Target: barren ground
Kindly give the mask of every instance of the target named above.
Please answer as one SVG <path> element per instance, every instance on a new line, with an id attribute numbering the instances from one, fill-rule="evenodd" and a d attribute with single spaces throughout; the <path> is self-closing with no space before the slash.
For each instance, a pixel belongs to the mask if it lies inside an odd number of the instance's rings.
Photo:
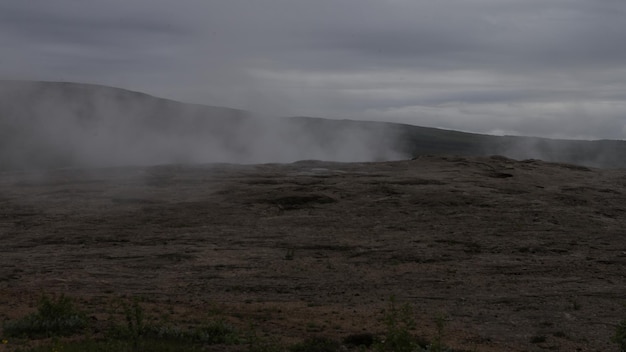
<path id="1" fill-rule="evenodd" d="M 0 321 L 28 313 L 40 293 L 66 293 L 92 308 L 93 319 L 101 318 L 97 310 L 116 297 L 142 296 L 180 319 L 192 319 L 217 309 L 241 324 L 254 321 L 270 334 L 296 340 L 315 335 L 341 338 L 353 333 L 382 331 L 381 315 L 391 297 L 414 305 L 419 326 L 416 333 L 432 339 L 435 316 L 446 316 L 445 344 L 458 349 L 485 351 L 617 351 L 609 339 L 617 322 L 626 318 L 626 171 L 601 170 L 535 161 L 515 161 L 499 157 L 486 158 L 423 157 L 410 161 L 373 163 L 334 163 L 306 161 L 291 164 L 172 166 L 94 170 L 61 170 L 45 173 L 0 173 Z"/>

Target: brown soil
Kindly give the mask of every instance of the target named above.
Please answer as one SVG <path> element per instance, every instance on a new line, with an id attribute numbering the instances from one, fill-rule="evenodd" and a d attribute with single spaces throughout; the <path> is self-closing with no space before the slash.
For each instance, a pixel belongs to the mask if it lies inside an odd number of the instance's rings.
<path id="1" fill-rule="evenodd" d="M 117 297 L 145 296 L 154 311 L 166 310 L 176 318 L 191 320 L 217 310 L 241 324 L 252 321 L 271 334 L 295 341 L 318 335 L 339 338 L 362 332 L 380 333 L 384 328 L 380 320 L 391 296 L 415 306 L 419 335 L 432 339 L 437 315 L 446 317 L 445 343 L 453 348 L 483 351 L 616 351 L 610 339 L 617 322 L 626 317 L 626 171 L 601 170 L 529 160 L 519 162 L 500 157 L 484 158 L 428 157 L 410 161 L 371 163 L 334 163 L 306 161 L 291 164 L 176 166 L 95 170 L 60 170 L 43 174 L 1 173 L 0 183 L 0 321 L 31 311 L 39 293 L 62 293 L 78 298 L 98 320 L 101 308 Z"/>

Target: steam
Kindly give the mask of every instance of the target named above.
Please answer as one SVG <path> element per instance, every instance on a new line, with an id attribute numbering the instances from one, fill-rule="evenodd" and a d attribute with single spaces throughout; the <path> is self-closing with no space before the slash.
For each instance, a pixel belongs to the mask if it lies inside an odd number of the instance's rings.
<path id="1" fill-rule="evenodd" d="M 306 159 L 337 161 L 375 161 L 406 158 L 394 145 L 395 132 L 380 124 L 349 121 L 332 121 L 310 118 L 263 118 L 241 110 L 180 103 L 125 90 L 98 86 L 67 83 L 33 82 L 1 82 L 0 87 L 0 169 L 16 169 L 63 167 L 100 167 L 130 165 L 149 165 L 179 163 L 283 163 Z"/>
<path id="2" fill-rule="evenodd" d="M 503 136 L 501 137 L 492 137 L 483 142 L 484 154 L 499 154 L 516 160 L 537 159 L 549 162 L 556 162 L 574 164 L 592 167 L 605 168 L 625 168 L 626 164 L 621 152 L 626 149 L 626 142 L 617 140 L 596 140 L 592 141 L 572 140 L 561 140 L 533 137 Z"/>

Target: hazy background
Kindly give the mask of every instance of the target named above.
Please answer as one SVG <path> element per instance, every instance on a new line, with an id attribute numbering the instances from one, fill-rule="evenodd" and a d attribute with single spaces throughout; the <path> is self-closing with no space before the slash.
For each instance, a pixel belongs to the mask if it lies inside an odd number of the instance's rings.
<path id="1" fill-rule="evenodd" d="M 394 0 L 330 0 L 308 1 L 280 0 L 118 0 L 96 1 L 58 0 L 3 0 L 0 4 L 0 79 L 71 81 L 94 83 L 126 88 L 181 101 L 237 108 L 284 116 L 298 115 L 390 121 L 484 133 L 515 134 L 565 138 L 626 139 L 626 3 L 622 0 L 448 0 L 442 1 Z"/>
<path id="2" fill-rule="evenodd" d="M 0 80 L 0 171 L 9 170 L 73 167 L 97 167 L 183 163 L 284 163 L 307 159 L 349 162 L 407 159 L 413 155 L 405 138 L 405 131 L 401 127 L 387 123 L 345 121 L 300 117 L 282 118 L 259 115 L 248 111 L 219 107 L 182 103 L 122 89 L 96 85 L 54 82 Z"/>

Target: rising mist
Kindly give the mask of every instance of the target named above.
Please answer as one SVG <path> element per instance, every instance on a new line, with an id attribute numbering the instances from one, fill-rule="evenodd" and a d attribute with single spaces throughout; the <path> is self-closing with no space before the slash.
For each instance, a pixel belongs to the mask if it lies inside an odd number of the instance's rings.
<path id="1" fill-rule="evenodd" d="M 181 103 L 126 90 L 101 86 L 71 83 L 6 81 L 0 83 L 0 169 L 26 169 L 72 167 L 101 167 L 131 165 L 149 165 L 179 163 L 281 163 L 307 159 L 334 161 L 377 161 L 407 158 L 396 146 L 397 132 L 380 123 L 358 123 L 350 121 L 336 121 L 329 123 L 322 119 L 306 118 L 275 118 L 261 117 L 242 110 Z"/>

